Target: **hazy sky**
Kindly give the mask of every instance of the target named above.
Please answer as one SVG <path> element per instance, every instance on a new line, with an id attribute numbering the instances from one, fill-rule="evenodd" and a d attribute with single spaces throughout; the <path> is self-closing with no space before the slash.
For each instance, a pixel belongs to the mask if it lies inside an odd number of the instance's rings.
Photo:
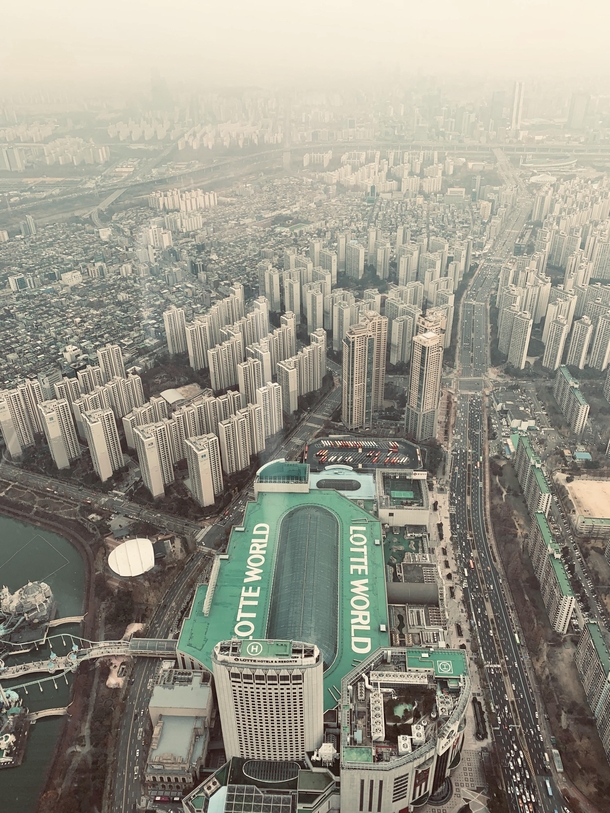
<path id="1" fill-rule="evenodd" d="M 506 77 L 537 75 L 571 78 L 610 75 L 608 40 L 610 28 L 610 0 L 381 0 L 134 0 L 16 0 L 4 3 L 0 41 L 0 95 L 16 84 L 36 84 L 59 80 L 107 82 L 148 82 L 154 69 L 167 79 L 219 84 L 283 84 L 296 78 L 302 81 L 359 76 L 389 67 L 430 74 L 463 72 Z"/>

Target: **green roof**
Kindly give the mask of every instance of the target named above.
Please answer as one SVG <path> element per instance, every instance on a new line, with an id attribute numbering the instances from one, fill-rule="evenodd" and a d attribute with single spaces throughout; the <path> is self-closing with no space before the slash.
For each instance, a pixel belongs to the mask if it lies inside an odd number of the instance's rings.
<path id="1" fill-rule="evenodd" d="M 545 494 L 550 493 L 549 486 L 543 471 L 537 466 L 532 467 L 534 475 L 536 479 L 539 490 L 541 494 Z"/>
<path id="2" fill-rule="evenodd" d="M 555 540 L 549 527 L 547 519 L 545 514 L 541 512 L 535 512 L 535 519 L 543 537 L 544 541 L 546 545 L 555 544 Z"/>
<path id="3" fill-rule="evenodd" d="M 341 678 L 370 652 L 388 645 L 388 616 L 383 555 L 381 528 L 379 521 L 339 493 L 331 490 L 315 490 L 308 493 L 266 492 L 259 494 L 257 501 L 248 503 L 243 525 L 233 528 L 226 557 L 220 558 L 218 575 L 208 607 L 203 608 L 208 588 L 202 584 L 197 590 L 188 619 L 184 621 L 178 644 L 179 651 L 195 659 L 211 670 L 213 647 L 220 641 L 234 638 L 262 640 L 271 638 L 300 641 L 318 645 L 325 659 L 324 686 L 325 709 L 334 708 L 339 697 Z"/>
<path id="4" fill-rule="evenodd" d="M 309 478 L 309 465 L 301 463 L 285 461 L 286 460 L 276 460 L 267 464 L 260 469 L 257 474 L 257 481 L 263 483 L 307 483 Z"/>
<path id="5" fill-rule="evenodd" d="M 342 750 L 342 757 L 345 762 L 356 763 L 373 763 L 373 752 L 371 746 L 344 746 Z"/>
<path id="6" fill-rule="evenodd" d="M 552 555 L 550 555 L 551 564 L 555 572 L 556 578 L 562 593 L 565 596 L 572 597 L 574 594 L 562 561 L 556 558 Z"/>
<path id="7" fill-rule="evenodd" d="M 606 674 L 610 673 L 610 653 L 609 653 L 605 642 L 597 623 L 587 622 L 586 626 L 596 650 L 599 659 Z"/>
<path id="8" fill-rule="evenodd" d="M 407 665 L 409 669 L 427 669 L 434 668 L 434 673 L 436 678 L 453 678 L 468 674 L 468 669 L 466 657 L 464 651 L 460 650 L 432 650 L 421 648 L 407 648 Z"/>

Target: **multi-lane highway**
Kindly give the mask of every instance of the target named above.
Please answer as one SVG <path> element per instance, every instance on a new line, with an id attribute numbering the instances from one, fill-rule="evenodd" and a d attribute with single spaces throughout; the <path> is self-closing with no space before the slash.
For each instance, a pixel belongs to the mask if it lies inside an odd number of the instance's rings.
<path id="1" fill-rule="evenodd" d="M 487 534 L 485 504 L 486 417 L 481 393 L 489 365 L 489 299 L 498 281 L 501 264 L 510 256 L 515 241 L 527 220 L 530 204 L 508 164 L 505 160 L 501 165 L 507 182 L 513 182 L 520 193 L 516 204 L 506 217 L 504 228 L 493 245 L 493 258 L 484 260 L 467 291 L 461 310 L 456 369 L 460 383 L 452 442 L 450 521 L 452 536 L 461 572 L 464 602 L 470 615 L 472 641 L 477 643 L 491 698 L 491 722 L 510 808 L 515 813 L 550 813 L 562 807 L 560 794 L 552 778 L 549 759 L 550 748 L 545 744 L 540 719 L 543 714 L 538 708 L 526 665 L 527 653 L 521 644 L 498 563 Z"/>

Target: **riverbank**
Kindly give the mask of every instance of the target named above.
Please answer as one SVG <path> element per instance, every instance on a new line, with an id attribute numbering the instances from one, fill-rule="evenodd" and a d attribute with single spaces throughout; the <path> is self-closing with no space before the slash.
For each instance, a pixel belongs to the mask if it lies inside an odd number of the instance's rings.
<path id="1" fill-rule="evenodd" d="M 82 606 L 84 617 L 81 634 L 85 639 L 96 640 L 98 610 L 95 594 L 94 547 L 97 539 L 88 529 L 75 518 L 62 517 L 60 522 L 56 514 L 35 505 L 9 499 L 4 495 L 0 495 L 0 514 L 12 519 L 58 534 L 68 541 L 79 553 L 84 566 L 84 592 Z M 72 686 L 69 716 L 64 720 L 42 790 L 36 806 L 38 812 L 41 808 L 41 801 L 50 788 L 56 785 L 61 778 L 58 773 L 63 758 L 74 739 L 79 735 L 83 720 L 87 712 L 87 704 L 89 676 L 79 669 Z"/>

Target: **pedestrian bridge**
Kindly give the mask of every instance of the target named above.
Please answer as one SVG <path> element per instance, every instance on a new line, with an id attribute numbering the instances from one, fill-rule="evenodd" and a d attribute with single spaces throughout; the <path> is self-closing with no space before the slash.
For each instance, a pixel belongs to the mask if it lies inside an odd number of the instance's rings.
<path id="1" fill-rule="evenodd" d="M 35 723 L 37 720 L 42 719 L 48 717 L 57 716 L 61 716 L 66 715 L 68 711 L 68 707 L 57 707 L 55 708 L 50 708 L 41 710 L 34 712 L 30 712 L 28 715 L 28 719 L 31 723 Z"/>
<path id="2" fill-rule="evenodd" d="M 60 675 L 69 672 L 76 672 L 79 663 L 86 660 L 115 656 L 132 657 L 151 657 L 165 659 L 172 659 L 176 657 L 177 639 L 154 639 L 134 637 L 128 640 L 93 642 L 81 641 L 80 648 L 76 643 L 70 652 L 64 655 L 58 655 L 53 652 L 45 659 L 18 664 L 6 667 L 0 660 L 0 680 L 12 680 L 33 674 Z"/>
<path id="3" fill-rule="evenodd" d="M 58 618 L 53 620 L 49 622 L 49 628 L 52 628 L 66 624 L 74 624 L 82 622 L 85 616 L 81 615 L 79 616 L 75 616 Z"/>

